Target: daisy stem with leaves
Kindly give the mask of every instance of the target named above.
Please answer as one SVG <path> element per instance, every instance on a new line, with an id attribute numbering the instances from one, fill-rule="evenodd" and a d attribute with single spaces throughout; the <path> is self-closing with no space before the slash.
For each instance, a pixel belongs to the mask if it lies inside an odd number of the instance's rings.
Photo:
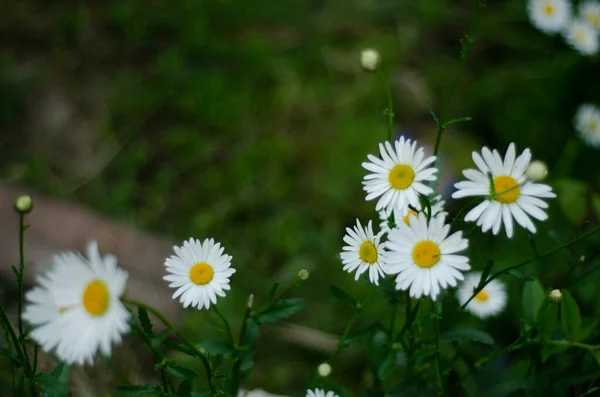
<path id="1" fill-rule="evenodd" d="M 387 135 L 389 143 L 393 141 L 393 137 L 394 121 L 395 115 L 393 109 L 393 102 L 392 98 L 391 85 L 385 78 L 379 69 L 377 69 L 376 73 L 383 87 L 385 88 L 387 96 L 387 103 L 388 101 L 387 107 L 384 112 L 388 119 L 388 133 Z"/>

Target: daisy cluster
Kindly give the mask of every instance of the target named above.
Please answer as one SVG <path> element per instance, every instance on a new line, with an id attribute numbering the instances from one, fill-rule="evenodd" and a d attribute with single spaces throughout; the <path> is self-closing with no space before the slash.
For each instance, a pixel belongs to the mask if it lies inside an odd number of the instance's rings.
<path id="1" fill-rule="evenodd" d="M 434 300 L 446 289 L 460 285 L 457 296 L 461 304 L 465 304 L 478 286 L 481 273 L 464 274 L 472 269 L 465 251 L 469 244 L 461 231 L 452 231 L 444 201 L 440 195 L 435 195 L 431 185 L 437 180 L 436 156 L 426 156 L 424 149 L 414 141 L 401 137 L 396 141 L 379 144 L 379 156 L 369 154 L 363 166 L 368 172 L 363 181 L 367 201 L 376 200 L 375 208 L 381 221 L 378 232 L 374 231 L 372 220 L 364 227 L 358 219 L 355 226 L 346 229 L 343 251 L 340 255 L 344 270 L 354 273 L 356 281 L 364 273 L 375 286 L 387 275 L 394 275 L 396 289 L 407 291 L 412 298 L 429 297 Z M 464 222 L 473 222 L 484 232 L 490 231 L 496 236 L 503 227 L 508 238 L 512 237 L 517 224 L 531 233 L 536 233 L 535 220 L 546 220 L 548 204 L 543 200 L 556 197 L 550 186 L 536 182 L 541 178 L 532 178 L 540 172 L 528 171 L 532 157 L 529 148 L 517 155 L 516 146 L 511 142 L 503 158 L 498 151 L 485 147 L 479 152 L 473 152 L 472 157 L 475 167 L 462 172 L 466 180 L 456 183 L 452 198 L 477 197 L 482 199 L 465 215 Z M 506 295 L 503 283 L 493 280 L 477 293 L 466 307 L 471 313 L 483 318 L 499 313 L 505 307 Z"/>
<path id="2" fill-rule="evenodd" d="M 552 34 L 561 33 L 567 44 L 584 55 L 593 55 L 597 54 L 600 48 L 600 42 L 599 38 L 600 28 L 600 0 L 587 0 L 580 2 L 576 12 L 573 12 L 573 6 L 569 0 L 529 0 L 527 6 L 528 13 L 532 25 L 541 31 L 547 34 Z"/>
<path id="3" fill-rule="evenodd" d="M 121 299 L 125 291 L 128 274 L 117 266 L 117 258 L 112 255 L 100 256 L 96 242 L 92 242 L 87 249 L 87 257 L 71 252 L 62 253 L 55 256 L 51 267 L 46 273 L 38 277 L 38 285 L 26 294 L 27 305 L 22 317 L 34 326 L 30 336 L 47 352 L 53 351 L 60 360 L 69 364 L 92 364 L 95 354 L 99 351 L 106 356 L 110 356 L 112 343 L 119 343 L 130 328 L 130 314 Z M 225 254 L 223 247 L 212 239 L 201 241 L 193 238 L 174 248 L 175 254 L 165 260 L 167 275 L 163 277 L 175 291 L 173 298 L 178 298 L 184 307 L 208 308 L 217 301 L 217 296 L 225 297 L 225 291 L 230 289 L 229 280 L 236 270 L 231 267 L 231 256 Z"/>

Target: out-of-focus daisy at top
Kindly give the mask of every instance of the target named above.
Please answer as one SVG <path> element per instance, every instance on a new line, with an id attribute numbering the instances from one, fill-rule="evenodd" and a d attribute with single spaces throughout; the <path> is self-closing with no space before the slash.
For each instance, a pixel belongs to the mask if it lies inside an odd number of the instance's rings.
<path id="1" fill-rule="evenodd" d="M 322 389 L 318 389 L 311 390 L 307 390 L 306 397 L 339 397 L 332 391 L 326 391 Z"/>
<path id="2" fill-rule="evenodd" d="M 347 246 L 343 246 L 343 251 L 340 255 L 344 266 L 343 270 L 350 272 L 356 271 L 355 278 L 357 281 L 361 274 L 368 270 L 369 280 L 377 286 L 379 277 L 385 277 L 386 253 L 384 248 L 385 244 L 380 241 L 383 232 L 375 235 L 372 228 L 372 223 L 370 220 L 366 228 L 363 228 L 358 218 L 356 225 L 352 228 L 346 228 L 346 234 L 343 239 Z"/>
<path id="3" fill-rule="evenodd" d="M 30 335 L 47 353 L 54 349 L 59 359 L 69 364 L 93 363 L 94 354 L 99 350 L 106 356 L 110 356 L 112 343 L 120 343 L 123 334 L 129 331 L 129 314 L 120 299 L 125 290 L 128 274 L 117 267 L 117 258 L 111 255 L 100 256 L 96 242 L 91 242 L 87 249 L 87 258 L 73 252 L 67 252 L 56 255 L 51 270 L 38 277 L 39 286 L 34 288 L 25 295 L 27 303 L 23 315 L 24 319 L 35 326 Z"/>
<path id="4" fill-rule="evenodd" d="M 410 226 L 410 218 L 417 215 L 422 211 L 421 204 L 415 208 L 417 211 L 409 208 L 403 213 L 396 210 L 389 212 L 383 210 L 379 212 L 380 220 L 381 220 L 380 227 L 381 231 L 385 233 L 389 232 L 390 228 L 390 224 L 389 222 L 391 214 L 393 213 L 393 220 L 395 225 L 401 222 L 403 222 Z M 444 209 L 445 201 L 443 200 L 441 195 L 436 195 L 431 201 L 431 217 L 435 218 L 440 217 L 445 218 L 448 214 Z"/>
<path id="5" fill-rule="evenodd" d="M 241 390 L 240 389 L 237 396 L 240 397 L 285 397 L 287 396 L 281 395 L 277 395 L 269 393 L 261 389 L 255 389 L 251 391 Z"/>
<path id="6" fill-rule="evenodd" d="M 225 297 L 225 291 L 230 289 L 229 279 L 236 271 L 231 265 L 231 256 L 224 254 L 224 248 L 212 239 L 206 239 L 202 242 L 192 238 L 184 242 L 182 247 L 175 246 L 174 250 L 176 254 L 166 259 L 165 263 L 168 275 L 164 276 L 165 280 L 171 282 L 170 287 L 177 289 L 173 296 L 174 300 L 178 296 L 184 307 L 195 306 L 199 309 L 209 308 L 211 303 L 215 305 L 218 296 Z"/>
<path id="7" fill-rule="evenodd" d="M 463 175 L 469 180 L 460 182 L 454 185 L 458 190 L 452 195 L 453 199 L 471 196 L 483 196 L 487 198 L 478 205 L 469 211 L 465 217 L 465 221 L 470 222 L 476 221 L 478 226 L 482 227 L 483 233 L 491 229 L 497 235 L 503 222 L 508 238 L 513 236 L 513 218 L 523 227 L 533 233 L 537 230 L 530 217 L 543 221 L 548 217 L 544 211 L 549 205 L 540 198 L 552 198 L 556 196 L 549 185 L 531 182 L 527 179 L 525 173 L 531 159 L 531 153 L 528 148 L 517 158 L 515 146 L 512 142 L 508 148 L 503 162 L 497 150 L 491 151 L 485 146 L 482 150 L 482 155 L 473 151 L 472 158 L 479 170 L 471 169 L 464 170 Z"/>
<path id="8" fill-rule="evenodd" d="M 496 280 L 492 280 L 480 291 L 476 295 L 466 306 L 466 310 L 483 319 L 484 318 L 499 314 L 506 306 L 507 294 L 504 284 Z M 457 292 L 458 300 L 462 306 L 470 299 L 473 294 L 474 290 L 478 285 L 481 277 L 481 273 L 475 272 L 467 275 L 464 281 L 460 286 Z"/>
<path id="9" fill-rule="evenodd" d="M 596 148 L 600 147 L 600 109 L 592 104 L 583 104 L 578 109 L 574 121 L 574 126 L 584 141 L 589 145 Z"/>
<path id="10" fill-rule="evenodd" d="M 419 206 L 419 199 L 418 194 L 429 195 L 434 191 L 423 182 L 435 180 L 436 168 L 428 167 L 436 160 L 434 156 L 425 158 L 423 147 L 416 149 L 417 142 L 402 137 L 394 142 L 394 146 L 388 142 L 379 145 L 381 159 L 370 154 L 368 156 L 369 162 L 365 162 L 361 165 L 371 173 L 365 176 L 363 181 L 364 189 L 367 193 L 366 200 L 369 201 L 379 197 L 376 207 L 377 211 L 384 209 L 389 212 L 395 209 L 403 214 L 408 208 L 409 204 L 415 207 Z"/>
<path id="11" fill-rule="evenodd" d="M 571 14 L 571 3 L 567 0 L 529 0 L 527 4 L 528 13 L 530 20 L 534 27 L 546 33 L 555 33 L 564 29 L 570 20 Z"/>
<path id="12" fill-rule="evenodd" d="M 569 24 L 564 33 L 565 39 L 567 43 L 582 54 L 585 55 L 594 55 L 599 52 L 600 45 L 597 31 L 595 30 L 593 26 L 583 19 L 576 19 Z"/>
<path id="13" fill-rule="evenodd" d="M 581 3 L 579 8 L 580 12 L 580 16 L 597 30 L 600 31 L 600 1 L 596 0 L 589 0 Z"/>
<path id="14" fill-rule="evenodd" d="M 425 214 L 421 213 L 411 217 L 410 225 L 402 223 L 388 233 L 388 242 L 386 243 L 388 262 L 386 269 L 389 274 L 398 274 L 396 278 L 396 289 L 409 290 L 410 296 L 416 298 L 423 296 L 430 296 L 435 300 L 440 291 L 450 286 L 455 287 L 458 281 L 463 279 L 462 271 L 470 270 L 468 257 L 456 254 L 468 247 L 468 241 L 462 237 L 462 232 L 456 232 L 448 237 L 450 226 L 444 224 L 444 220 L 440 218 L 431 218 L 428 224 Z"/>

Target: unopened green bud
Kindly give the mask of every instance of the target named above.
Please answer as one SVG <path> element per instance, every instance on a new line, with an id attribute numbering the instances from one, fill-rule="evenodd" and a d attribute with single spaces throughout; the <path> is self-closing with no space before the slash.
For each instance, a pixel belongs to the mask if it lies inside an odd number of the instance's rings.
<path id="1" fill-rule="evenodd" d="M 548 297 L 549 302 L 554 303 L 556 304 L 561 302 L 562 298 L 562 294 L 560 290 L 558 289 L 554 289 L 549 293 L 547 299 Z"/>
<path id="2" fill-rule="evenodd" d="M 32 210 L 33 204 L 31 197 L 27 195 L 23 195 L 16 198 L 14 203 L 14 207 L 17 212 L 21 214 L 25 214 L 28 213 Z"/>
<path id="3" fill-rule="evenodd" d="M 298 279 L 304 281 L 308 280 L 310 274 L 307 269 L 302 269 L 298 272 L 297 277 Z"/>
<path id="4" fill-rule="evenodd" d="M 327 363 L 323 363 L 318 366 L 318 372 L 321 377 L 326 377 L 331 373 L 332 369 L 331 365 Z"/>

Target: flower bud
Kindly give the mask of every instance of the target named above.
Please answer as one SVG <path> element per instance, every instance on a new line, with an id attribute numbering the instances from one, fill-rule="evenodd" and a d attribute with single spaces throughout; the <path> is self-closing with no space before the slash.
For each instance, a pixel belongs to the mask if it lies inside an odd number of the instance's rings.
<path id="1" fill-rule="evenodd" d="M 380 55 L 378 51 L 374 49 L 364 49 L 361 53 L 360 62 L 361 66 L 364 70 L 368 72 L 372 72 L 378 69 L 380 61 Z"/>
<path id="2" fill-rule="evenodd" d="M 526 173 L 526 177 L 530 180 L 534 182 L 538 182 L 544 180 L 548 173 L 548 169 L 545 163 L 539 160 L 536 160 L 531 162 L 527 168 Z"/>
<path id="3" fill-rule="evenodd" d="M 332 371 L 332 367 L 327 363 L 323 363 L 318 366 L 318 374 L 322 377 L 327 377 L 331 372 Z"/>
<path id="4" fill-rule="evenodd" d="M 298 279 L 304 281 L 308 280 L 308 279 L 310 275 L 307 269 L 302 269 L 298 272 L 297 277 Z"/>
<path id="5" fill-rule="evenodd" d="M 250 309 L 252 308 L 254 301 L 254 295 L 252 294 L 250 294 L 247 301 L 247 308 Z"/>
<path id="6" fill-rule="evenodd" d="M 23 195 L 16 198 L 14 203 L 14 207 L 17 212 L 21 214 L 25 214 L 31 211 L 33 206 L 33 203 L 31 197 L 27 195 Z"/>
<path id="7" fill-rule="evenodd" d="M 559 289 L 553 289 L 548 295 L 547 299 L 548 297 L 549 302 L 554 303 L 556 304 L 561 302 L 562 298 L 562 294 Z"/>

